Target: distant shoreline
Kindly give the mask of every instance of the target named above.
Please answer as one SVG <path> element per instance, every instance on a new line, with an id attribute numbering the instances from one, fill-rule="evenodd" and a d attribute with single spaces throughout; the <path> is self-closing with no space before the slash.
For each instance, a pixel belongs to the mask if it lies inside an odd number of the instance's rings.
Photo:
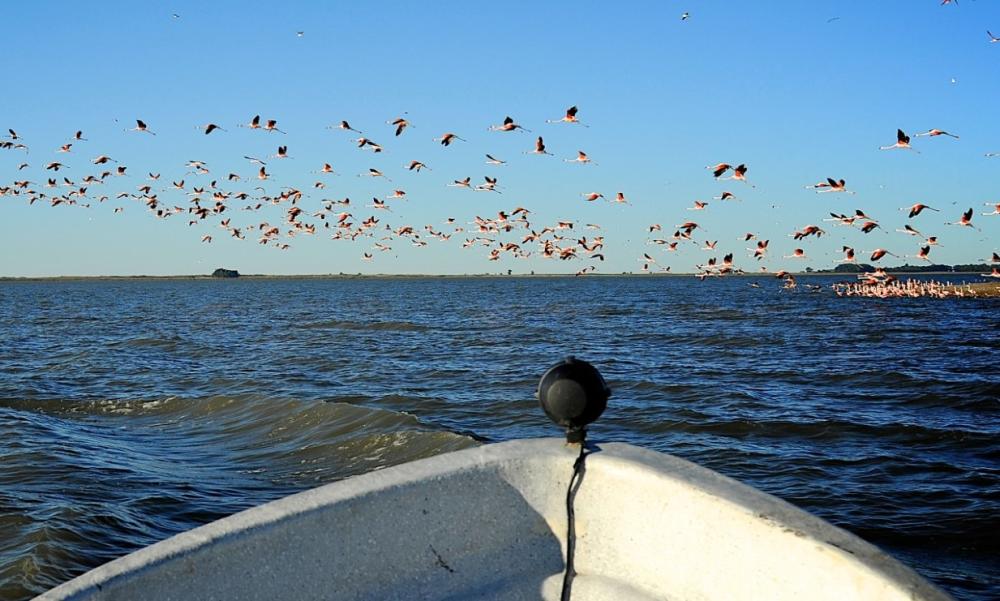
<path id="1" fill-rule="evenodd" d="M 119 280 L 168 280 L 278 280 L 397 279 L 497 279 L 520 278 L 575 278 L 575 274 L 567 273 L 505 274 L 344 274 L 300 274 L 288 275 L 266 274 L 242 274 L 235 278 L 217 277 L 210 275 L 81 275 L 45 276 L 0 276 L 0 282 Z M 581 277 L 592 278 L 641 277 L 694 277 L 698 273 L 591 273 Z M 980 274 L 973 272 L 892 272 L 893 276 L 940 276 L 981 278 Z M 796 277 L 838 277 L 849 280 L 855 279 L 855 273 L 811 272 L 796 272 L 790 274 Z M 775 273 L 745 273 L 728 275 L 724 277 L 762 278 L 774 277 Z"/>

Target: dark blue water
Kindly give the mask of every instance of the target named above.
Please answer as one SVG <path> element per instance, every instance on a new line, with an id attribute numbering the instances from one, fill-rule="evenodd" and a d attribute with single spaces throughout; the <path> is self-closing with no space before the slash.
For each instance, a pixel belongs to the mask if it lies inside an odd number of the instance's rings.
<path id="1" fill-rule="evenodd" d="M 597 363 L 614 390 L 611 405 L 591 435 L 677 454 L 784 498 L 884 548 L 959 599 L 1000 598 L 1000 301 L 989 299 L 838 299 L 829 293 L 781 292 L 773 278 L 752 289 L 746 277 L 697 282 L 688 278 L 622 278 L 170 280 L 0 282 L 0 599 L 23 599 L 131 550 L 264 501 L 372 469 L 490 441 L 558 434 L 545 420 L 531 395 L 545 367 L 571 353 Z"/>

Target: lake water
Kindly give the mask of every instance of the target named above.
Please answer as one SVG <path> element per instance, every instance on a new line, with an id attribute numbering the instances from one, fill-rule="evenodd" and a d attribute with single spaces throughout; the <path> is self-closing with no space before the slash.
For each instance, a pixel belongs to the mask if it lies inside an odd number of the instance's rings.
<path id="1" fill-rule="evenodd" d="M 572 353 L 601 368 L 614 393 L 604 417 L 591 430 L 591 439 L 629 442 L 692 460 L 792 502 L 877 544 L 959 599 L 997 599 L 1000 595 L 1000 305 L 997 299 L 840 299 L 829 293 L 783 292 L 774 278 L 716 279 L 646 277 L 135 280 L 0 282 L 0 600 L 23 599 L 139 547 L 268 500 L 373 469 L 491 441 L 561 434 L 544 418 L 532 395 L 538 378 L 549 365 Z"/>

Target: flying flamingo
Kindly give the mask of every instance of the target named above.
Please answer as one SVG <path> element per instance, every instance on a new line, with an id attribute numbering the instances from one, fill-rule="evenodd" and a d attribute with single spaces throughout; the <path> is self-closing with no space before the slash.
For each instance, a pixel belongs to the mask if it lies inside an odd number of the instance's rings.
<path id="1" fill-rule="evenodd" d="M 564 162 L 571 162 L 585 164 L 591 164 L 596 165 L 588 156 L 584 151 L 580 150 L 576 158 L 574 159 L 564 159 Z"/>
<path id="2" fill-rule="evenodd" d="M 719 163 L 715 165 L 708 166 L 705 168 L 713 171 L 713 176 L 717 179 L 721 177 L 725 173 L 733 167 L 727 163 Z"/>
<path id="3" fill-rule="evenodd" d="M 589 127 L 579 121 L 577 117 L 578 109 L 576 106 L 572 106 L 566 110 L 566 114 L 562 118 L 555 120 L 547 120 L 546 123 L 568 123 L 581 125 Z"/>
<path id="4" fill-rule="evenodd" d="M 401 117 L 391 121 L 385 122 L 396 127 L 395 132 L 395 136 L 400 137 L 401 133 L 411 124 L 405 119 Z"/>
<path id="5" fill-rule="evenodd" d="M 328 129 L 339 129 L 347 131 L 351 131 L 360 134 L 364 133 L 352 127 L 346 120 L 342 120 L 338 125 L 334 126 L 328 126 Z"/>
<path id="6" fill-rule="evenodd" d="M 367 173 L 358 174 L 358 177 L 366 176 L 375 177 L 384 177 L 388 181 L 393 181 L 386 176 L 380 171 L 374 168 L 369 168 Z"/>
<path id="7" fill-rule="evenodd" d="M 985 206 L 993 206 L 994 210 L 989 213 L 983 213 L 981 214 L 987 216 L 992 215 L 1000 215 L 1000 203 L 985 203 Z"/>
<path id="8" fill-rule="evenodd" d="M 924 209 L 935 211 L 939 210 L 928 206 L 921 203 L 917 203 L 909 207 L 903 207 L 898 210 L 905 211 L 909 210 L 908 218 L 912 218 L 919 215 Z"/>
<path id="9" fill-rule="evenodd" d="M 885 249 L 877 248 L 872 253 L 870 257 L 870 261 L 874 262 L 878 261 L 886 255 L 888 255 L 899 258 L 898 256 Z"/>
<path id="10" fill-rule="evenodd" d="M 526 132 L 530 132 L 531 131 L 514 122 L 514 121 L 510 116 L 506 116 L 502 124 L 503 125 L 496 125 L 490 126 L 489 131 L 496 131 L 507 132 L 514 131 L 519 129 Z"/>
<path id="11" fill-rule="evenodd" d="M 817 193 L 843 193 L 854 194 L 854 192 L 846 189 L 846 182 L 843 178 L 839 180 L 835 180 L 832 178 L 827 178 L 827 182 L 821 182 L 809 187 L 817 190 Z"/>
<path id="12" fill-rule="evenodd" d="M 929 262 L 931 261 L 928 257 L 931 247 L 929 244 L 920 248 L 918 254 L 914 256 L 907 255 L 907 257 L 915 258 Z"/>
<path id="13" fill-rule="evenodd" d="M 930 129 L 929 131 L 921 133 L 916 134 L 915 137 L 921 137 L 926 136 L 935 137 L 943 135 L 951 137 L 959 140 L 959 136 L 950 133 L 942 130 L 936 129 Z"/>
<path id="14" fill-rule="evenodd" d="M 506 161 L 498 159 L 489 154 L 485 154 L 487 159 L 486 164 L 495 165 L 500 166 L 506 164 Z"/>
<path id="15" fill-rule="evenodd" d="M 949 225 L 957 225 L 961 226 L 970 227 L 979 231 L 979 228 L 978 228 L 972 224 L 973 209 L 969 208 L 966 212 L 964 212 L 960 220 L 956 222 L 946 223 Z"/>
<path id="16" fill-rule="evenodd" d="M 912 151 L 920 153 L 910 146 L 910 137 L 905 134 L 902 129 L 897 129 L 897 141 L 895 144 L 888 146 L 879 146 L 880 150 L 901 149 L 914 150 Z"/>
<path id="17" fill-rule="evenodd" d="M 136 119 L 136 124 L 137 124 L 135 128 L 126 129 L 125 131 L 135 131 L 148 133 L 152 135 L 157 135 L 148 129 L 146 123 L 140 119 Z"/>
<path id="18" fill-rule="evenodd" d="M 734 170 L 733 175 L 728 178 L 733 180 L 740 181 L 747 183 L 746 176 L 748 169 L 745 164 L 739 164 Z"/>
<path id="19" fill-rule="evenodd" d="M 542 137 L 540 135 L 536 140 L 534 150 L 529 152 L 526 151 L 525 154 L 530 154 L 547 155 L 552 156 L 552 153 L 547 152 L 545 148 L 546 148 Z"/>
<path id="20" fill-rule="evenodd" d="M 449 146 L 453 140 L 467 141 L 453 133 L 445 133 L 439 138 L 434 138 L 433 141 L 441 142 L 439 143 L 444 146 Z"/>

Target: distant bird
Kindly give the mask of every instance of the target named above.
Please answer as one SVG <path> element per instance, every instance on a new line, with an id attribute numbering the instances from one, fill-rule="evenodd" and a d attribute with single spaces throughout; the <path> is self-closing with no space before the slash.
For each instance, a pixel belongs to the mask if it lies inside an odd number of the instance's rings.
<path id="1" fill-rule="evenodd" d="M 225 132 L 226 130 L 214 123 L 209 123 L 203 127 L 205 136 L 209 134 L 216 130 Z"/>
<path id="2" fill-rule="evenodd" d="M 453 133 L 445 133 L 439 138 L 434 138 L 434 141 L 440 142 L 441 145 L 445 146 L 449 146 L 453 140 L 467 141 Z"/>
<path id="3" fill-rule="evenodd" d="M 595 201 L 600 198 L 604 198 L 603 194 L 595 192 L 586 193 L 582 194 L 585 200 L 589 202 Z"/>
<path id="4" fill-rule="evenodd" d="M 152 135 L 156 135 L 155 133 L 149 130 L 145 122 L 140 119 L 136 119 L 136 124 L 137 124 L 135 128 L 126 129 L 125 131 L 135 131 L 148 133 Z"/>
<path id="5" fill-rule="evenodd" d="M 985 216 L 994 215 L 1000 215 L 1000 203 L 985 203 L 985 206 L 994 206 L 994 211 L 987 213 L 981 213 Z"/>
<path id="6" fill-rule="evenodd" d="M 495 131 L 508 132 L 517 130 L 519 129 L 530 133 L 530 130 L 529 130 L 514 122 L 514 121 L 510 116 L 506 116 L 502 124 L 490 126 L 489 131 Z"/>
<path id="7" fill-rule="evenodd" d="M 912 218 L 920 214 L 924 209 L 935 211 L 939 210 L 928 206 L 921 203 L 917 203 L 909 207 L 903 207 L 898 210 L 904 211 L 909 210 L 908 218 Z"/>
<path id="8" fill-rule="evenodd" d="M 901 149 L 914 150 L 915 152 L 919 152 L 912 148 L 910 144 L 910 137 L 904 133 L 902 129 L 897 129 L 897 141 L 895 144 L 888 146 L 880 146 L 879 150 Z"/>
<path id="9" fill-rule="evenodd" d="M 980 230 L 972 224 L 973 210 L 972 208 L 969 208 L 962 216 L 959 221 L 949 223 L 949 225 L 956 225 L 968 227 L 972 227 L 973 229 Z"/>
<path id="10" fill-rule="evenodd" d="M 484 176 L 485 183 L 476 186 L 475 189 L 477 191 L 488 191 L 500 193 L 496 188 L 498 179 L 496 178 L 492 178 L 488 176 Z"/>
<path id="11" fill-rule="evenodd" d="M 708 166 L 705 168 L 713 171 L 713 175 L 715 178 L 719 178 L 726 172 L 732 168 L 731 164 L 725 163 L 719 163 L 713 166 Z"/>
<path id="12" fill-rule="evenodd" d="M 579 150 L 576 158 L 572 159 L 564 159 L 564 162 L 571 162 L 585 164 L 591 164 L 596 165 L 588 156 L 584 151 Z"/>
<path id="13" fill-rule="evenodd" d="M 401 117 L 391 121 L 387 121 L 387 123 L 396 127 L 395 132 L 395 136 L 400 136 L 403 131 L 410 125 L 409 121 Z"/>
<path id="14" fill-rule="evenodd" d="M 846 189 L 846 182 L 843 178 L 839 180 L 835 180 L 832 178 L 827 178 L 827 182 L 820 182 L 808 187 L 816 189 L 817 193 L 843 193 L 854 194 L 854 192 Z"/>
<path id="15" fill-rule="evenodd" d="M 866 221 L 861 227 L 861 231 L 866 234 L 869 233 L 875 229 L 880 227 L 878 223 L 874 221 Z"/>
<path id="16" fill-rule="evenodd" d="M 988 30 L 987 29 L 987 34 L 989 38 L 990 43 L 996 43 L 1000 42 L 1000 38 L 997 37 Z"/>
<path id="17" fill-rule="evenodd" d="M 378 153 L 382 152 L 382 146 L 375 142 L 365 137 L 362 137 L 355 140 L 358 144 L 358 148 L 364 149 L 366 146 L 370 146 L 374 153 Z"/>
<path id="18" fill-rule="evenodd" d="M 567 109 L 565 114 L 562 118 L 554 120 L 547 120 L 547 123 L 569 123 L 573 124 L 584 125 L 578 120 L 577 116 L 578 110 L 577 106 L 572 106 Z"/>
<path id="19" fill-rule="evenodd" d="M 930 259 L 928 257 L 931 247 L 929 244 L 920 248 L 918 254 L 912 258 L 914 258 L 930 262 Z"/>
<path id="20" fill-rule="evenodd" d="M 690 14 L 687 12 L 683 12 L 680 18 L 681 18 L 682 21 L 686 21 L 687 20 L 690 18 Z"/>
<path id="21" fill-rule="evenodd" d="M 369 168 L 367 173 L 359 174 L 359 177 L 363 176 L 378 177 L 384 177 L 388 181 L 393 181 L 383 174 L 380 170 L 373 168 Z"/>
<path id="22" fill-rule="evenodd" d="M 498 159 L 489 154 L 485 154 L 487 159 L 486 164 L 497 165 L 502 165 L 506 164 L 506 161 Z"/>
<path id="23" fill-rule="evenodd" d="M 717 179 L 741 181 L 745 183 L 749 183 L 746 179 L 746 174 L 749 168 L 744 164 L 740 164 L 734 168 L 728 164 L 724 163 L 720 163 L 714 166 L 709 166 L 708 168 L 713 170 L 713 174 Z M 733 175 L 727 178 L 720 177 L 729 169 L 733 169 Z"/>
<path id="24" fill-rule="evenodd" d="M 332 129 L 334 128 L 357 133 L 362 134 L 363 132 L 352 127 L 346 120 L 342 120 L 339 125 L 329 127 Z"/>
<path id="25" fill-rule="evenodd" d="M 942 136 L 948 136 L 959 140 L 959 136 L 950 133 L 942 130 L 936 129 L 931 129 L 929 131 L 917 134 L 915 137 L 919 137 L 928 136 L 933 137 Z"/>
<path id="26" fill-rule="evenodd" d="M 407 167 L 408 170 L 413 171 L 419 172 L 423 169 L 431 170 L 425 164 L 421 162 L 416 160 L 412 160 Z"/>
<path id="27" fill-rule="evenodd" d="M 525 153 L 528 154 L 532 154 L 547 155 L 552 156 L 552 154 L 546 151 L 546 148 L 542 137 L 540 135 L 536 140 L 534 150 Z"/>
<path id="28" fill-rule="evenodd" d="M 283 134 L 287 133 L 277 127 L 277 120 L 271 119 L 266 122 L 264 128 L 266 131 L 273 132 L 275 131 Z"/>
<path id="29" fill-rule="evenodd" d="M 871 255 L 869 260 L 873 262 L 879 261 L 881 259 L 885 256 L 888 255 L 899 258 L 898 256 L 885 249 L 878 248 L 873 251 Z"/>
<path id="30" fill-rule="evenodd" d="M 255 115 L 248 124 L 241 124 L 240 127 L 245 127 L 251 129 L 261 129 L 260 120 L 261 119 L 260 115 Z"/>

